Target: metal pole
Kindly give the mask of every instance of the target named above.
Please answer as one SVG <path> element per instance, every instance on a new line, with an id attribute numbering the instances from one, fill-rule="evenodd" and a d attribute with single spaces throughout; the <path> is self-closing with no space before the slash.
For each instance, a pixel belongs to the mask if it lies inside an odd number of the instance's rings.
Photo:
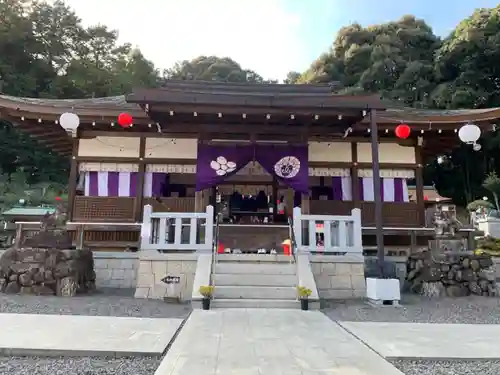
<path id="1" fill-rule="evenodd" d="M 379 154 L 378 131 L 378 127 L 376 121 L 376 109 L 370 109 L 370 124 L 371 140 L 372 162 L 373 181 L 374 199 L 374 206 L 376 234 L 377 252 L 378 259 L 377 260 L 379 271 L 379 277 L 384 277 L 384 264 L 385 252 L 383 238 L 383 217 L 382 208 L 381 185 L 380 173 Z"/>

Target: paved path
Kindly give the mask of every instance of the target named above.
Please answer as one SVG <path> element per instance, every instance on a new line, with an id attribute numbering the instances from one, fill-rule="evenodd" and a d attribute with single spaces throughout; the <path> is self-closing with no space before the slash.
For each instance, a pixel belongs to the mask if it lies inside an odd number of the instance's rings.
<path id="1" fill-rule="evenodd" d="M 385 323 L 363 322 L 339 322 L 339 324 L 348 330 L 382 356 L 386 358 L 429 359 L 500 359 L 500 325 L 476 324 L 435 324 L 413 323 Z"/>
<path id="2" fill-rule="evenodd" d="M 59 356 L 63 355 L 80 356 L 92 356 L 161 355 L 171 340 L 181 323 L 183 319 L 156 319 L 112 317 L 56 315 L 18 314 L 0 314 L 0 353 L 11 355 L 42 355 Z"/>
<path id="3" fill-rule="evenodd" d="M 344 375 L 403 375 L 402 373 L 366 346 L 320 312 L 314 311 L 305 312 L 297 310 L 261 309 L 220 309 L 207 311 L 195 310 L 188 320 L 158 369 L 154 375 L 190 375 L 194 374 L 213 375 Z"/>

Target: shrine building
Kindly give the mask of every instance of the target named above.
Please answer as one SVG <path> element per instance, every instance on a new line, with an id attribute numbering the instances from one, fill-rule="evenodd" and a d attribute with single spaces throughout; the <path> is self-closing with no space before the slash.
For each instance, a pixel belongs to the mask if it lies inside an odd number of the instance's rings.
<path id="1" fill-rule="evenodd" d="M 173 80 L 156 89 L 137 89 L 125 96 L 89 99 L 61 100 L 20 98 L 0 95 L 0 117 L 50 149 L 71 159 L 68 211 L 70 224 L 86 226 L 84 233 L 75 234 L 75 241 L 81 241 L 97 251 L 139 249 L 144 207 L 150 204 L 152 213 L 206 213 L 209 206 L 215 207 L 215 213 L 225 212 L 226 220 L 219 225 L 260 227 L 276 225 L 289 226 L 287 219 L 298 206 L 303 215 L 318 217 L 350 215 L 359 208 L 362 240 L 358 246 L 373 247 L 377 229 L 375 203 L 374 167 L 379 170 L 383 237 L 386 245 L 410 245 L 410 232 L 425 228 L 425 211 L 423 165 L 459 145 L 458 130 L 465 124 L 474 123 L 484 132 L 491 130 L 500 115 L 500 109 L 482 110 L 434 111 L 391 107 L 377 96 L 347 96 L 334 94 L 328 85 L 247 84 Z M 372 129 L 377 131 L 378 164 L 372 159 Z M 179 242 L 184 233 L 180 230 L 176 235 Z"/>

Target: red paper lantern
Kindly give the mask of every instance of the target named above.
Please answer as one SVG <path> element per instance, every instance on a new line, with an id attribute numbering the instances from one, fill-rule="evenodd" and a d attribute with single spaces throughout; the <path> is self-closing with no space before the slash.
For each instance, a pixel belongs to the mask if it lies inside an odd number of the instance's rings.
<path id="1" fill-rule="evenodd" d="M 401 124 L 396 127 L 395 132 L 396 136 L 401 139 L 407 139 L 410 135 L 411 131 L 410 127 L 406 124 Z"/>
<path id="2" fill-rule="evenodd" d="M 118 117 L 118 123 L 121 127 L 126 128 L 130 127 L 132 125 L 133 121 L 133 120 L 132 116 L 128 113 L 120 113 Z"/>

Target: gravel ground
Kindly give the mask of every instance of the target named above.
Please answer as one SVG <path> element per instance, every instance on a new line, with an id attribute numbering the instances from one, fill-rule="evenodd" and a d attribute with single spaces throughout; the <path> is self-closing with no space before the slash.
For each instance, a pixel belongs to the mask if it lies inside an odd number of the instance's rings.
<path id="1" fill-rule="evenodd" d="M 392 360 L 391 363 L 406 375 L 496 375 L 500 374 L 500 361 L 492 361 L 488 360 L 476 361 L 426 361 Z"/>
<path id="2" fill-rule="evenodd" d="M 500 298 L 474 297 L 468 297 L 462 298 L 433 300 L 418 296 L 412 295 L 404 295 L 401 307 L 374 307 L 359 301 L 345 302 L 330 302 L 323 311 L 333 320 L 352 321 L 397 322 L 442 323 L 485 324 L 500 324 Z"/>
<path id="3" fill-rule="evenodd" d="M 40 296 L 0 295 L 0 313 L 56 314 L 71 315 L 108 316 L 133 317 L 166 318 L 182 318 L 187 316 L 190 310 L 190 305 L 174 304 L 168 304 L 162 301 L 156 300 L 151 300 L 135 299 L 132 292 L 129 290 L 108 289 L 110 290 L 101 290 L 98 294 L 68 298 Z"/>
<path id="4" fill-rule="evenodd" d="M 159 364 L 161 359 L 155 358 L 142 357 L 126 358 L 95 358 L 83 357 L 79 358 L 75 357 L 55 358 L 17 357 L 4 358 L 0 357 L 0 374 L 19 375 L 153 375 Z"/>

